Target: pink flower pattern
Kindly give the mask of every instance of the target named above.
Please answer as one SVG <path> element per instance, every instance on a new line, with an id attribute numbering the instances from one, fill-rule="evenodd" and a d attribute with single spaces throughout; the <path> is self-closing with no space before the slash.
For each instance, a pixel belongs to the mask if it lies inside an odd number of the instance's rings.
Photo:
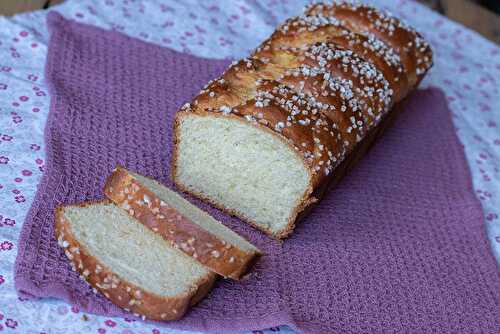
<path id="1" fill-rule="evenodd" d="M 104 322 L 106 325 L 106 326 L 110 327 L 114 327 L 116 326 L 116 322 L 112 321 L 114 320 L 109 319 Z"/>
<path id="2" fill-rule="evenodd" d="M 0 251 L 8 251 L 12 249 L 13 247 L 13 243 L 9 241 L 4 241 L 0 243 Z"/>
<path id="3" fill-rule="evenodd" d="M 17 321 L 16 321 L 12 319 L 7 319 L 5 322 L 6 327 L 8 327 L 12 329 L 15 329 L 16 328 L 18 324 Z"/>
<path id="4" fill-rule="evenodd" d="M 13 226 L 17 223 L 16 222 L 14 219 L 6 218 L 8 217 L 4 218 L 3 223 L 0 218 L 0 227 L 2 223 L 4 225 L 7 226 Z"/>
<path id="5" fill-rule="evenodd" d="M 0 310 L 0 332 L 27 333 L 69 332 L 74 333 L 154 333 L 178 333 L 174 331 L 131 319 L 120 319 L 88 315 L 88 321 L 81 321 L 83 311 L 56 300 L 36 301 L 19 300 L 16 296 L 12 277 L 19 232 L 44 169 L 43 130 L 49 107 L 48 91 L 44 81 L 44 66 L 48 36 L 45 26 L 46 11 L 18 15 L 15 20 L 5 20 L 0 23 L 0 159 L 0 233 Z M 435 66 L 421 85 L 436 85 L 446 93 L 460 140 L 463 144 L 473 177 L 474 190 L 484 209 L 486 228 L 495 254 L 500 261 L 500 135 L 499 131 L 500 91 L 500 48 L 462 27 L 409 0 L 373 0 L 375 4 L 388 9 L 411 22 L 430 40 L 435 52 Z M 55 9 L 64 15 L 83 22 L 118 31 L 149 42 L 208 58 L 232 58 L 245 56 L 250 50 L 271 33 L 275 26 L 286 17 L 297 14 L 308 0 L 285 1 L 263 0 L 258 4 L 252 0 L 219 1 L 215 0 L 198 0 L 200 4 L 185 6 L 181 1 L 167 0 L 155 0 L 144 2 L 129 0 L 81 1 L 67 0 Z M 289 329 L 282 326 L 252 333 L 293 333 Z"/>

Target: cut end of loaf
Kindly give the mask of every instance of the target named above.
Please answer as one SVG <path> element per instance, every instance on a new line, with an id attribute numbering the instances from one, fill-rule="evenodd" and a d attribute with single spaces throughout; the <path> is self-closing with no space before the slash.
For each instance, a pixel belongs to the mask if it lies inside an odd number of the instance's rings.
<path id="1" fill-rule="evenodd" d="M 254 125 L 236 118 L 221 116 L 217 117 L 188 113 L 178 113 L 176 127 L 176 147 L 173 177 L 178 186 L 182 189 L 206 200 L 219 207 L 228 211 L 273 236 L 278 237 L 286 235 L 292 226 L 298 211 L 307 195 L 310 188 L 310 173 L 305 163 L 293 148 L 277 135 L 272 133 L 265 128 Z"/>

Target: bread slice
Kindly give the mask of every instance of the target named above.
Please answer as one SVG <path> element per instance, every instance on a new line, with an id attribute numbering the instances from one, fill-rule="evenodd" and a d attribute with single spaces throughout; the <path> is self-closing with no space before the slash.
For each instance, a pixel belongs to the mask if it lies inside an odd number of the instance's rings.
<path id="1" fill-rule="evenodd" d="M 156 320 L 173 320 L 181 318 L 190 306 L 202 299 L 211 289 L 217 275 L 190 257 L 172 247 L 159 235 L 146 227 L 110 201 L 88 202 L 78 205 L 58 207 L 55 213 L 55 231 L 58 242 L 71 262 L 72 268 L 80 274 L 80 278 L 92 285 L 95 293 L 99 292 L 118 306 L 139 316 Z"/>
<path id="2" fill-rule="evenodd" d="M 121 167 L 117 167 L 109 177 L 104 188 L 105 195 L 148 228 L 155 232 L 177 249 L 183 252 L 222 276 L 238 279 L 247 271 L 250 266 L 261 254 L 259 250 L 246 240 L 189 202 L 173 191 L 154 180 L 129 171 Z"/>

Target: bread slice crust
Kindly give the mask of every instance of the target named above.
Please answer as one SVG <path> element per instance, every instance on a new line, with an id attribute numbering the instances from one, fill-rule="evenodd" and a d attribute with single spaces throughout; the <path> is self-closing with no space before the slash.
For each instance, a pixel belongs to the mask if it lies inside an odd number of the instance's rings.
<path id="1" fill-rule="evenodd" d="M 135 315 L 154 320 L 176 320 L 181 318 L 186 312 L 190 306 L 194 305 L 209 293 L 217 277 L 215 273 L 208 271 L 206 275 L 200 278 L 190 290 L 174 297 L 160 296 L 124 280 L 89 253 L 85 246 L 78 241 L 71 230 L 70 222 L 65 217 L 65 206 L 59 206 L 55 211 L 55 236 L 59 244 L 64 250 L 65 255 L 70 261 L 72 269 L 79 274 L 81 279 L 91 285 L 95 294 L 99 292 L 115 304 L 127 311 L 131 312 Z M 96 204 L 111 203 L 109 200 L 96 202 L 88 201 L 72 206 L 82 208 Z"/>
<path id="2" fill-rule="evenodd" d="M 206 230 L 183 215 L 173 207 L 163 201 L 152 191 L 145 186 L 123 167 L 117 166 L 108 178 L 103 191 L 107 197 L 146 227 L 159 235 L 173 247 L 192 257 L 205 266 L 223 276 L 235 279 L 239 279 L 243 276 L 262 253 L 257 248 L 253 251 L 246 251 L 220 238 Z"/>

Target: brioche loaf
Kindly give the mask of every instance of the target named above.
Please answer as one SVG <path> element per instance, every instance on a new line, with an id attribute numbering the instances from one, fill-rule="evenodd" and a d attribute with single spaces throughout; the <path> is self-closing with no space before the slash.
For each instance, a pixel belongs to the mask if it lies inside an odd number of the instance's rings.
<path id="1" fill-rule="evenodd" d="M 92 286 L 95 293 L 99 292 L 118 306 L 139 316 L 157 320 L 172 320 L 181 318 L 190 305 L 195 304 L 209 292 L 216 278 L 216 274 L 191 257 L 174 248 L 160 236 L 129 215 L 124 210 L 108 201 L 69 206 L 61 206 L 56 211 L 55 226 L 57 240 L 70 261 L 72 268 L 80 274 L 80 278 Z"/>
<path id="2" fill-rule="evenodd" d="M 246 240 L 171 190 L 152 179 L 128 171 L 121 167 L 117 167 L 109 177 L 104 188 L 105 195 L 129 214 L 155 233 L 159 235 L 173 247 L 190 256 L 213 271 L 223 276 L 238 279 L 243 275 L 260 254 L 259 250 Z"/>
<path id="3" fill-rule="evenodd" d="M 392 16 L 365 5 L 335 3 L 330 5 L 318 4 L 307 7 L 304 15 L 287 20 L 249 57 L 233 63 L 220 78 L 208 83 L 193 100 L 182 107 L 176 115 L 172 176 L 178 187 L 236 216 L 276 238 L 286 237 L 292 232 L 297 218 L 319 199 L 326 185 L 338 178 L 345 165 L 359 158 L 360 147 L 369 145 L 394 104 L 400 101 L 416 87 L 432 64 L 432 53 L 428 44 L 416 31 Z"/>

